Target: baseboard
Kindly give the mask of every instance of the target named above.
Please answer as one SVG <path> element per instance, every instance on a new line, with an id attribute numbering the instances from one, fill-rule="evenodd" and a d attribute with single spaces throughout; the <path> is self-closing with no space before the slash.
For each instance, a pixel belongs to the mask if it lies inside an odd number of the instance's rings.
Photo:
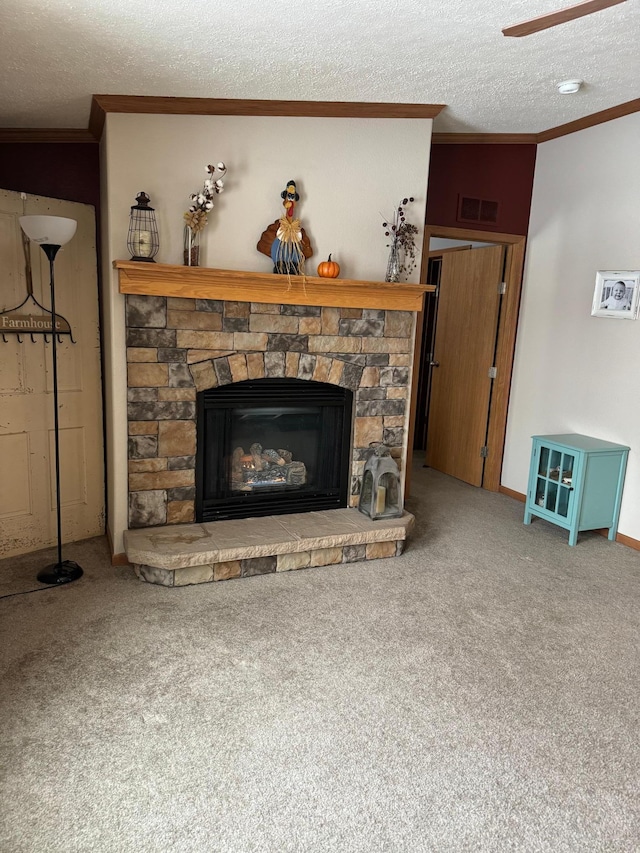
<path id="1" fill-rule="evenodd" d="M 120 566 L 131 565 L 127 557 L 126 553 L 120 553 L 116 554 L 114 553 L 113 540 L 108 524 L 107 523 L 105 531 L 111 556 L 111 564 L 115 566 Z"/>
<path id="2" fill-rule="evenodd" d="M 640 552 L 640 541 L 624 534 L 617 533 L 615 541 Z M 517 491 L 508 488 L 500 484 L 499 488 L 499 492 L 523 503 L 526 501 L 526 495 Z M 603 529 L 596 531 L 607 538 L 608 535 L 608 528 Z"/>
<path id="3" fill-rule="evenodd" d="M 508 496 L 523 503 L 526 501 L 526 495 L 517 491 L 513 490 L 502 485 L 499 485 L 499 492 Z"/>
<path id="4" fill-rule="evenodd" d="M 640 551 L 640 541 L 621 533 L 617 533 L 615 541 L 626 546 L 636 550 Z M 608 530 L 609 529 L 606 528 L 596 531 L 605 537 L 608 537 Z"/>

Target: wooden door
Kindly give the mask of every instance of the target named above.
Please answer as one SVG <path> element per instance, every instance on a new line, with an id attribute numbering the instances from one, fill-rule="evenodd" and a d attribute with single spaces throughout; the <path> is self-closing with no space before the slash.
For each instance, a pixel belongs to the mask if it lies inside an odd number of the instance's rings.
<path id="1" fill-rule="evenodd" d="M 18 306 L 27 293 L 24 256 L 18 217 L 24 213 L 57 215 L 76 219 L 79 227 L 71 242 L 60 250 L 55 261 L 56 311 L 69 321 L 75 344 L 65 335 L 58 346 L 62 538 L 65 543 L 104 533 L 104 480 L 102 407 L 94 208 L 88 205 L 38 197 L 0 190 L 0 268 L 2 272 L 0 311 Z M 43 336 L 22 335 L 22 344 L 13 334 L 7 334 L 5 343 L 0 335 L 0 558 L 38 550 L 56 543 L 56 510 L 51 343 L 46 343 Z M 45 308 L 50 308 L 49 263 L 38 245 L 31 245 L 34 296 Z M 28 303 L 19 313 L 39 313 L 38 309 Z"/>
<path id="2" fill-rule="evenodd" d="M 476 486 L 482 485 L 484 458 L 481 454 L 486 441 L 492 380 L 490 375 L 495 349 L 500 300 L 500 283 L 502 279 L 504 246 L 482 248 L 444 254 L 439 289 L 434 355 L 434 365 L 432 376 L 427 438 L 426 465 Z"/>

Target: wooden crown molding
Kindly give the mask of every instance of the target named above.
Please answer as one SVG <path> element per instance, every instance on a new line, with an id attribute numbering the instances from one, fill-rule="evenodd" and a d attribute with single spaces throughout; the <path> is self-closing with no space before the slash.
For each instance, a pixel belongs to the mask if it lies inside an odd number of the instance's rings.
<path id="1" fill-rule="evenodd" d="M 62 128 L 0 128 L 0 143 L 91 143 L 95 144 L 97 140 L 88 129 Z"/>
<path id="2" fill-rule="evenodd" d="M 98 95 L 93 95 L 89 129 L 96 139 L 100 138 L 103 130 L 106 112 L 148 114 L 263 116 L 362 118 L 435 118 L 446 105 L 389 103 L 262 100 L 196 98 L 117 95 Z"/>
<path id="3" fill-rule="evenodd" d="M 533 133 L 432 133 L 432 144 L 537 144 L 539 134 Z"/>
<path id="4" fill-rule="evenodd" d="M 541 143 L 594 126 L 640 111 L 640 98 L 638 98 L 605 110 L 589 115 L 577 120 L 547 130 L 537 134 L 537 142 Z"/>
<path id="5" fill-rule="evenodd" d="M 0 143 L 96 143 L 101 137 L 107 112 L 174 114 L 333 117 L 378 118 L 433 118 L 439 114 L 445 105 L 423 104 L 396 104 L 353 102 L 274 101 L 264 100 L 173 98 L 135 96 L 93 95 L 88 129 L 72 128 L 0 128 Z M 640 111 L 640 98 L 638 98 L 539 133 L 432 133 L 432 144 L 538 144 Z"/>
<path id="6" fill-rule="evenodd" d="M 621 3 L 626 0 L 584 0 L 586 1 L 551 13 L 546 14 L 512 26 L 502 29 L 503 35 L 509 37 L 523 37 L 593 13 Z"/>
<path id="7" fill-rule="evenodd" d="M 576 120 L 538 133 L 526 134 L 457 133 L 432 133 L 432 144 L 539 144 L 566 135 L 640 111 L 640 97 L 593 114 L 588 115 Z"/>

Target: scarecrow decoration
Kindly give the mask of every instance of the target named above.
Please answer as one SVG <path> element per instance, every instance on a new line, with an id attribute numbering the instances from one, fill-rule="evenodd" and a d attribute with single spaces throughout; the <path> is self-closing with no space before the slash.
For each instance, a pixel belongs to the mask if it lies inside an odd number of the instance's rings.
<path id="1" fill-rule="evenodd" d="M 277 274 L 296 275 L 304 275 L 304 264 L 306 259 L 312 256 L 313 252 L 309 238 L 300 224 L 300 220 L 294 216 L 295 207 L 300 198 L 294 180 L 290 180 L 281 194 L 282 202 L 285 211 L 284 215 L 269 226 L 262 234 L 257 246 L 258 251 L 270 257 L 274 264 L 273 272 Z"/>

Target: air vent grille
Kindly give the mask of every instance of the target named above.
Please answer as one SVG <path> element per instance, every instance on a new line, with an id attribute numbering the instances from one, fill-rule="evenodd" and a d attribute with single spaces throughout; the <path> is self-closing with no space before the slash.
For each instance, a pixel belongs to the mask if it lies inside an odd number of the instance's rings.
<path id="1" fill-rule="evenodd" d="M 459 199 L 457 220 L 463 222 L 475 222 L 489 224 L 496 224 L 498 220 L 499 203 L 497 201 L 477 198 L 460 195 Z"/>

